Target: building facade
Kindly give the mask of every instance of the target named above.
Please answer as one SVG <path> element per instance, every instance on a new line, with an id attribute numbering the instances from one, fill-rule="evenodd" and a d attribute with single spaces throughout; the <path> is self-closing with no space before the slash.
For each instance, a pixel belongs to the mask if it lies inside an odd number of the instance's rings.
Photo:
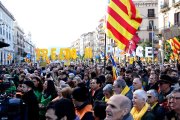
<path id="1" fill-rule="evenodd" d="M 80 45 L 79 49 L 80 55 L 83 56 L 85 49 L 86 48 L 88 47 L 92 48 L 93 56 L 94 57 L 96 55 L 97 51 L 97 46 L 98 48 L 97 41 L 96 32 L 92 31 L 94 32 L 91 32 L 85 33 L 80 36 L 79 43 L 79 47 Z"/>
<path id="2" fill-rule="evenodd" d="M 180 36 L 180 0 L 159 0 L 159 24 L 160 29 L 159 31 L 161 35 L 162 33 L 162 40 L 167 40 L 174 37 Z"/>
<path id="3" fill-rule="evenodd" d="M 22 28 L 20 28 L 20 27 L 16 22 L 14 25 L 14 43 L 15 57 L 14 59 L 15 63 L 21 63 L 21 62 L 24 58 L 25 57 L 25 53 L 24 48 L 25 50 L 25 45 L 24 32 Z"/>
<path id="4" fill-rule="evenodd" d="M 156 43 L 155 39 L 156 40 L 154 35 L 157 34 L 158 34 L 159 25 L 158 24 L 158 0 L 133 0 L 135 5 L 139 11 L 143 19 L 141 24 L 139 28 L 137 33 L 141 40 L 142 41 L 147 41 L 152 42 L 153 39 Z"/>
<path id="5" fill-rule="evenodd" d="M 0 41 L 4 42 L 5 43 L 9 44 L 9 47 L 5 47 L 0 49 L 0 64 L 3 65 L 7 65 L 12 63 L 15 55 L 14 52 L 14 33 L 13 35 L 14 23 L 15 19 L 11 13 L 6 9 L 4 5 L 0 2 Z"/>
<path id="6" fill-rule="evenodd" d="M 33 44 L 32 40 L 31 33 L 26 34 L 24 36 L 25 42 L 25 46 L 24 51 L 26 55 L 25 57 L 29 59 L 30 61 L 34 63 L 35 61 L 35 44 Z"/>
<path id="7" fill-rule="evenodd" d="M 75 48 L 78 53 L 80 50 L 80 39 L 78 39 L 76 40 L 72 43 L 71 48 Z"/>

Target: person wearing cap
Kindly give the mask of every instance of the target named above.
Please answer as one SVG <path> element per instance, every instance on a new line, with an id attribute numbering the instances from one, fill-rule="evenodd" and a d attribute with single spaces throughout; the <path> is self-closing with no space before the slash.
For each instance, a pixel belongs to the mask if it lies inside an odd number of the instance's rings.
<path id="1" fill-rule="evenodd" d="M 36 95 L 35 95 L 33 90 L 34 86 L 33 82 L 28 80 L 26 81 L 24 81 L 22 85 L 22 90 L 24 94 L 23 93 L 22 99 L 26 105 L 27 106 L 27 110 L 28 120 L 38 120 L 39 118 L 39 112 L 38 101 Z"/>
<path id="2" fill-rule="evenodd" d="M 166 96 L 172 92 L 173 88 L 171 87 L 172 83 L 172 80 L 170 76 L 163 74 L 159 77 L 161 78 L 157 81 L 160 91 L 159 96 L 159 103 L 162 104 L 166 109 L 167 105 L 167 100 Z"/>
<path id="3" fill-rule="evenodd" d="M 89 102 L 89 91 L 87 87 L 84 86 L 86 85 L 79 87 L 81 86 L 79 86 L 75 88 L 74 89 L 72 92 L 72 99 L 75 107 L 76 113 L 80 119 L 81 120 L 94 120 L 93 113 L 92 114 L 92 109 L 93 109 L 91 104 Z"/>

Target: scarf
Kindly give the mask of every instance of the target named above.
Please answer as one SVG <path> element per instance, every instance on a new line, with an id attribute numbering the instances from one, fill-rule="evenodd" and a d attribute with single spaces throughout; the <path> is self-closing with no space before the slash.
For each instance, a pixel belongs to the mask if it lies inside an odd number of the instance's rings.
<path id="1" fill-rule="evenodd" d="M 109 100 L 106 96 L 105 99 L 106 104 Z"/>
<path id="2" fill-rule="evenodd" d="M 154 104 L 151 108 L 153 111 L 154 107 L 159 103 L 158 102 L 154 103 Z"/>
<path id="3" fill-rule="evenodd" d="M 121 95 L 126 95 L 130 89 L 126 84 L 126 87 L 122 90 Z"/>
<path id="4" fill-rule="evenodd" d="M 149 106 L 146 102 L 145 106 L 141 109 L 142 110 L 138 112 L 136 108 L 134 106 L 131 110 L 131 113 L 134 119 L 135 120 L 141 120 L 142 116 L 145 114 L 148 109 Z"/>

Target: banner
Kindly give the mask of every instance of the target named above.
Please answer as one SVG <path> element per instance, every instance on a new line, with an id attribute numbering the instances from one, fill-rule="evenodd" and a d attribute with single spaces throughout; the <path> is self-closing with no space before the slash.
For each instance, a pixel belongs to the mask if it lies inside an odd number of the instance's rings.
<path id="1" fill-rule="evenodd" d="M 72 48 L 73 49 L 67 48 L 62 48 L 60 49 L 58 55 L 56 52 L 56 48 L 51 48 L 50 52 L 50 56 L 51 60 L 55 61 L 56 60 L 65 60 L 76 59 L 77 57 L 77 53 L 76 49 Z M 41 60 L 45 61 L 49 60 L 48 55 L 49 55 L 48 53 L 48 49 L 40 49 L 38 48 L 34 51 L 36 51 L 36 59 L 37 61 Z M 85 56 L 87 56 L 91 58 L 92 57 L 92 53 L 90 52 L 87 53 L 89 54 Z M 89 50 L 88 51 L 91 49 L 89 47 Z M 92 52 L 92 49 L 91 50 Z"/>

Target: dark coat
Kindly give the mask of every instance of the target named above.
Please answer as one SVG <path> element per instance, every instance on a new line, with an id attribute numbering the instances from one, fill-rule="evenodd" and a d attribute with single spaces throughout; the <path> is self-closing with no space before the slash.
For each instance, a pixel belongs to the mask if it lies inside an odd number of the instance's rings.
<path id="1" fill-rule="evenodd" d="M 97 90 L 96 90 L 93 96 L 91 96 L 91 103 L 94 103 L 96 101 L 101 101 L 104 96 L 102 88 L 101 88 Z"/>
<path id="2" fill-rule="evenodd" d="M 155 117 L 153 113 L 149 111 L 148 111 L 142 116 L 141 120 L 155 120 Z"/>
<path id="3" fill-rule="evenodd" d="M 127 94 L 125 96 L 129 98 L 131 101 L 133 98 L 133 94 L 131 90 L 129 90 Z"/>
<path id="4" fill-rule="evenodd" d="M 85 114 L 81 120 L 94 120 L 93 113 L 92 112 L 89 112 L 85 113 Z"/>
<path id="5" fill-rule="evenodd" d="M 131 114 L 130 113 L 126 115 L 125 115 L 122 120 L 134 120 Z"/>
<path id="6" fill-rule="evenodd" d="M 22 96 L 22 100 L 23 100 L 27 107 L 28 120 L 38 120 L 39 118 L 39 111 L 38 102 L 36 97 L 33 91 L 34 90 L 31 90 L 29 91 Z"/>
<path id="7" fill-rule="evenodd" d="M 148 84 L 145 88 L 146 92 L 147 91 L 151 89 L 155 89 L 154 90 L 158 91 L 159 88 L 157 83 L 155 83 L 155 84 L 151 86 Z"/>
<path id="8" fill-rule="evenodd" d="M 165 116 L 165 109 L 161 106 L 158 104 L 152 109 L 152 113 L 156 116 L 156 120 L 164 120 Z"/>

